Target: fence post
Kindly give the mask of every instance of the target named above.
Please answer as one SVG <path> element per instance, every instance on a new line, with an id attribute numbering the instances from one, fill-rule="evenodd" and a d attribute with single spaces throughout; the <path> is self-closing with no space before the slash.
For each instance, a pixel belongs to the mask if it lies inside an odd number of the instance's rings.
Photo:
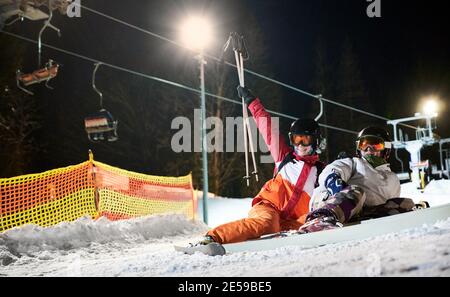
<path id="1" fill-rule="evenodd" d="M 97 219 L 100 217 L 99 202 L 99 196 L 97 184 L 96 175 L 96 168 L 94 162 L 94 157 L 93 153 L 91 149 L 90 148 L 88 152 L 89 158 L 89 168 L 91 175 L 92 180 L 94 188 L 94 201 L 97 213 L 96 217 L 93 219 Z"/>
<path id="2" fill-rule="evenodd" d="M 2 193 L 2 189 L 3 181 L 2 183 L 0 179 L 0 233 L 1 232 L 5 231 L 4 230 L 4 224 L 3 220 L 4 222 L 3 215 L 3 206 L 2 208 L 3 203 L 1 203 L 2 200 L 3 202 Z"/>

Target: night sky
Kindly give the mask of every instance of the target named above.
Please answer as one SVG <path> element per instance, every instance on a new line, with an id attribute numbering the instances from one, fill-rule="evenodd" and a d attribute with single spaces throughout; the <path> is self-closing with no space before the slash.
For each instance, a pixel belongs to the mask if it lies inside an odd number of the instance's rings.
<path id="1" fill-rule="evenodd" d="M 215 56 L 220 56 L 220 50 L 231 31 L 242 31 L 241 18 L 254 18 L 264 38 L 267 57 L 265 61 L 270 71 L 262 73 L 278 80 L 312 93 L 311 83 L 315 70 L 315 55 L 319 40 L 325 45 L 330 63 L 339 63 L 343 41 L 351 41 L 369 101 L 373 103 L 373 112 L 388 118 L 399 118 L 412 116 L 419 108 L 420 98 L 433 94 L 440 97 L 441 107 L 437 131 L 443 138 L 450 137 L 449 107 L 450 99 L 450 47 L 446 1 L 432 0 L 426 1 L 382 0 L 382 18 L 368 18 L 365 11 L 369 3 L 364 0 L 282 0 L 231 0 L 225 1 L 199 0 L 181 1 L 169 0 L 151 1 L 81 0 L 82 4 L 171 39 L 177 39 L 177 30 L 183 18 L 189 13 L 202 10 L 214 23 L 216 41 L 208 52 Z M 54 32 L 49 31 L 44 34 L 44 42 L 91 57 L 148 74 L 180 82 L 182 78 L 177 75 L 181 65 L 186 68 L 195 66 L 195 61 L 183 50 L 168 43 L 110 21 L 83 10 L 81 18 L 69 18 L 56 14 L 53 23 L 62 29 L 63 36 L 59 39 Z M 54 127 L 65 124 L 81 137 L 78 159 L 92 146 L 87 141 L 81 123 L 65 123 L 60 119 L 65 117 L 60 111 L 67 112 L 74 108 L 96 110 L 96 96 L 90 87 L 90 82 L 93 64 L 50 50 L 44 50 L 44 57 L 51 57 L 63 64 L 61 75 L 53 83 L 55 90 L 40 97 L 42 89 L 37 90 L 37 96 L 49 115 L 43 124 Z M 303 116 L 302 111 L 317 106 L 317 101 L 295 92 L 281 88 L 282 104 L 279 111 L 295 116 Z M 4 29 L 36 40 L 41 26 L 28 20 Z M 50 168 L 80 161 L 74 157 L 65 159 L 57 158 L 44 154 L 35 170 Z M 36 46 L 25 42 L 27 50 L 24 63 L 30 70 L 36 62 Z M 138 79 L 127 74 L 117 74 L 122 77 L 139 86 Z M 109 70 L 104 70 L 99 73 L 100 80 L 107 78 Z M 338 107 L 335 111 L 346 117 L 347 111 Z M 373 124 L 384 125 L 383 120 L 373 119 Z M 323 94 L 326 98 L 334 100 L 333 94 Z M 40 136 L 47 137 L 50 132 L 46 131 Z M 51 146 L 53 140 L 49 138 L 46 143 Z M 356 130 L 360 127 L 341 127 Z M 264 94 L 255 90 L 263 99 Z M 140 169 L 129 166 L 132 171 Z M 227 60 L 233 62 L 232 55 Z"/>
<path id="2" fill-rule="evenodd" d="M 361 0 L 327 1 L 262 1 L 254 0 L 249 2 L 267 35 L 273 65 L 277 79 L 300 88 L 306 88 L 314 70 L 313 58 L 315 45 L 319 37 L 325 40 L 329 53 L 338 59 L 340 47 L 344 39 L 348 38 L 352 41 L 358 56 L 363 78 L 371 100 L 375 103 L 376 113 L 391 118 L 400 118 L 412 116 L 418 109 L 418 103 L 422 97 L 432 94 L 438 95 L 442 101 L 441 117 L 438 122 L 440 135 L 448 138 L 450 131 L 448 117 L 448 111 L 450 99 L 450 41 L 447 11 L 444 1 L 382 1 L 382 18 L 368 18 L 366 14 L 367 1 Z"/>

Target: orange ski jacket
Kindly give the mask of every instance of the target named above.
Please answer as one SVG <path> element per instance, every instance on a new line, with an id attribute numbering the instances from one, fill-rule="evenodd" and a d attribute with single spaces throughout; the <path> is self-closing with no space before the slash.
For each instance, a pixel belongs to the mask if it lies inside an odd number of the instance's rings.
<path id="1" fill-rule="evenodd" d="M 302 157 L 297 155 L 292 147 L 287 144 L 285 138 L 280 134 L 279 130 L 272 127 L 272 120 L 270 115 L 265 109 L 260 100 L 256 98 L 248 107 L 254 118 L 259 131 L 266 143 L 275 162 L 275 177 L 267 182 L 252 202 L 253 206 L 262 202 L 271 204 L 275 209 L 279 211 L 282 219 L 289 220 L 297 220 L 308 213 L 310 200 L 317 182 L 317 177 L 320 172 L 318 168 L 324 166 L 320 162 L 317 154 L 310 156 Z M 290 154 L 292 160 L 284 165 L 279 172 L 277 172 L 280 165 Z"/>

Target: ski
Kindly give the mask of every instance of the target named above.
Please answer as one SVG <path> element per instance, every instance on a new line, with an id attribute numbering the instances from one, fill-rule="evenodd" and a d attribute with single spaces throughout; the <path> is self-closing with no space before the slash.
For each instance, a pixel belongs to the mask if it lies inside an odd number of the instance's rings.
<path id="1" fill-rule="evenodd" d="M 285 231 L 277 233 L 265 235 L 258 239 L 238 243 L 222 245 L 218 243 L 212 243 L 205 245 L 189 246 L 187 247 L 175 246 L 175 250 L 187 254 L 191 255 L 199 252 L 206 255 L 213 256 L 220 256 L 231 253 L 238 252 L 249 252 L 270 250 L 287 246 L 300 246 L 304 248 L 310 248 L 348 241 L 359 240 L 390 233 L 399 232 L 408 229 L 420 227 L 425 224 L 434 224 L 439 221 L 448 219 L 450 216 L 450 204 L 426 209 L 422 209 L 406 213 L 391 216 L 352 223 L 342 228 L 311 233 L 301 233 L 297 231 Z"/>
<path id="2" fill-rule="evenodd" d="M 337 229 L 311 233 L 302 234 L 297 232 L 284 232 L 263 236 L 261 239 L 248 241 L 240 243 L 228 244 L 222 245 L 227 253 L 250 251 L 265 251 L 287 246 L 300 246 L 306 248 L 311 248 L 331 244 L 355 240 L 360 240 L 376 236 L 402 231 L 408 229 L 420 227 L 425 224 L 434 224 L 439 221 L 448 219 L 450 216 L 450 204 L 439 206 L 381 218 L 363 221 L 357 224 L 352 225 Z"/>

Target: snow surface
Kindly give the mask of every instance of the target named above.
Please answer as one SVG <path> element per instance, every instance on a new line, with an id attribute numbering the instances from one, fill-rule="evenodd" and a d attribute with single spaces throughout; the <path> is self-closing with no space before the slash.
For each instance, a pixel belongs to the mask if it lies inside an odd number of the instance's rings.
<path id="1" fill-rule="evenodd" d="M 25 226 L 0 233 L 0 276 L 201 276 L 393 276 L 450 276 L 450 219 L 434 224 L 368 239 L 324 246 L 312 249 L 290 246 L 262 252 L 249 252 L 235 253 L 219 257 L 211 257 L 199 254 L 189 256 L 174 251 L 173 245 L 186 245 L 199 239 L 209 228 L 201 222 L 193 222 L 178 215 L 160 215 L 125 221 L 113 222 L 103 219 L 96 221 L 87 218 L 46 228 L 30 225 Z M 246 216 L 252 199 L 238 199 L 208 198 L 210 227 Z M 433 181 L 422 194 L 409 184 L 402 185 L 402 197 L 409 197 L 419 201 L 426 197 L 432 206 L 450 203 L 450 180 Z"/>
<path id="2" fill-rule="evenodd" d="M 407 183 L 402 185 L 401 190 L 401 197 L 412 198 L 417 202 L 421 201 L 421 200 L 429 202 L 430 206 L 437 206 L 450 203 L 450 180 L 432 180 L 425 188 L 424 190 L 418 190 L 416 186 L 412 183 Z"/>

